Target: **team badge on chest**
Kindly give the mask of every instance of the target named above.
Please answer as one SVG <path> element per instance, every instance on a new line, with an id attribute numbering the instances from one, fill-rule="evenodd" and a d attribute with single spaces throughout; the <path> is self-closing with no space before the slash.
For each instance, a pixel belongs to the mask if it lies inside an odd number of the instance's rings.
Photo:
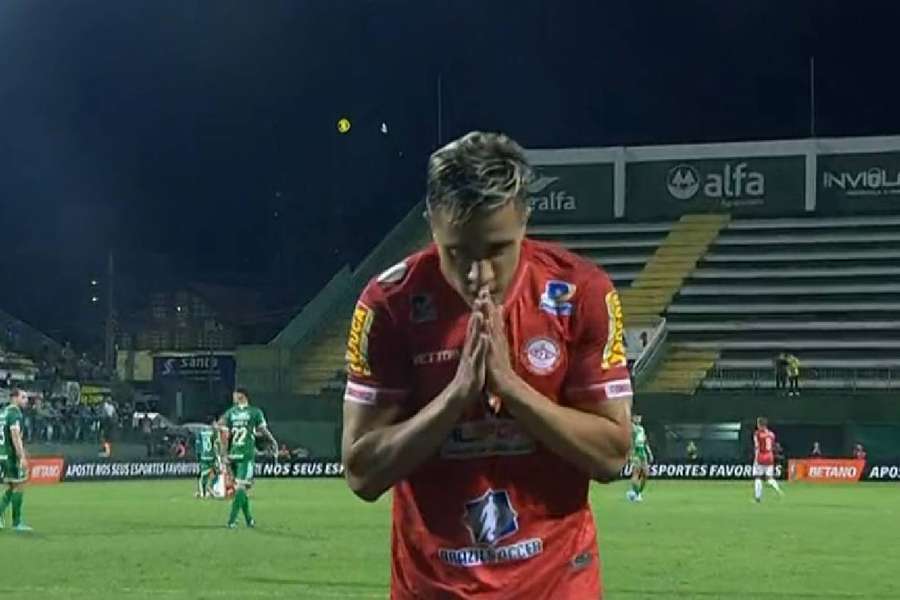
<path id="1" fill-rule="evenodd" d="M 536 337 L 528 341 L 523 349 L 524 365 L 532 372 L 539 375 L 546 375 L 553 372 L 558 366 L 561 360 L 561 351 L 560 347 L 556 341 L 548 337 Z"/>

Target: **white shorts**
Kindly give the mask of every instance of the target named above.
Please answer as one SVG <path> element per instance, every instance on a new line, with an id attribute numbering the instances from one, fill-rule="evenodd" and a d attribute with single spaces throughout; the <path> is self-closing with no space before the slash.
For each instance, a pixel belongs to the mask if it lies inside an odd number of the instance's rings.
<path id="1" fill-rule="evenodd" d="M 759 477 L 774 478 L 774 465 L 763 465 L 758 463 L 754 463 L 753 467 L 753 471 L 754 477 Z"/>

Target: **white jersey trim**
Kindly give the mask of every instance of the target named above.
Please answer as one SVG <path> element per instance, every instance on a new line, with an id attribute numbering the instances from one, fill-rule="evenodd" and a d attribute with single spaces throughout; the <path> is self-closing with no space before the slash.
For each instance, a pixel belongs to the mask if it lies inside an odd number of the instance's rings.
<path id="1" fill-rule="evenodd" d="M 348 381 L 344 397 L 344 401 L 360 404 L 374 406 L 385 401 L 398 401 L 404 399 L 408 394 L 408 390 L 402 389 L 381 388 Z"/>
<path id="2" fill-rule="evenodd" d="M 603 400 L 609 400 L 628 399 L 633 397 L 633 391 L 632 384 L 630 379 L 619 379 L 602 383 L 592 384 L 587 386 L 567 388 L 564 394 L 575 394 L 600 391 L 603 393 Z"/>

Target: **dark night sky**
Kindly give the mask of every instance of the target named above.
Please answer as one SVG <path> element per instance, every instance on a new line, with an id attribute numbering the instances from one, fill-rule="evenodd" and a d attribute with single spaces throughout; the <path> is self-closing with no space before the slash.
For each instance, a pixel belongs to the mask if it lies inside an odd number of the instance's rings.
<path id="1" fill-rule="evenodd" d="M 661 0 L 657 2 L 415 0 L 221 1 L 4 0 L 0 5 L 0 217 L 6 244 L 0 263 L 0 306 L 58 336 L 69 336 L 74 322 L 90 322 L 88 280 L 102 271 L 107 251 L 117 252 L 126 303 L 138 303 L 146 290 L 191 279 L 245 283 L 265 290 L 272 304 L 295 304 L 309 297 L 345 262 L 357 262 L 422 195 L 424 164 L 437 139 L 436 80 L 442 75 L 444 140 L 476 128 L 506 131 L 529 147 L 663 143 L 804 137 L 809 134 L 809 56 L 816 55 L 817 133 L 824 136 L 900 133 L 896 32 L 900 9 L 896 2 Z M 341 114 L 354 120 L 351 134 L 339 137 L 334 124 Z"/>

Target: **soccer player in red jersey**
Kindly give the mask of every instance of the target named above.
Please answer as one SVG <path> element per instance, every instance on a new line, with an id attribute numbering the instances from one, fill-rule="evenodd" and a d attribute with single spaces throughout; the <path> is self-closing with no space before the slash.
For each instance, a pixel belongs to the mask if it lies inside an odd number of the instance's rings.
<path id="1" fill-rule="evenodd" d="M 775 471 L 775 454 L 776 436 L 768 427 L 767 419 L 760 416 L 757 420 L 757 427 L 754 433 L 754 498 L 756 502 L 762 501 L 763 487 L 762 477 L 766 477 L 766 483 L 772 487 L 778 495 L 782 496 L 783 492 L 774 477 Z"/>
<path id="2" fill-rule="evenodd" d="M 594 521 L 588 500 L 590 479 L 605 481 L 618 477 L 630 449 L 631 382 L 626 366 L 621 305 L 608 276 L 594 264 L 556 246 L 524 238 L 528 216 L 527 187 L 533 175 L 520 146 L 504 135 L 472 132 L 433 153 L 428 164 L 427 216 L 435 243 L 382 273 L 366 287 L 354 311 L 348 342 L 348 379 L 344 407 L 343 457 L 349 486 L 360 497 L 371 502 L 393 487 L 391 598 L 398 600 L 462 598 L 593 599 L 601 597 L 600 566 Z"/>

